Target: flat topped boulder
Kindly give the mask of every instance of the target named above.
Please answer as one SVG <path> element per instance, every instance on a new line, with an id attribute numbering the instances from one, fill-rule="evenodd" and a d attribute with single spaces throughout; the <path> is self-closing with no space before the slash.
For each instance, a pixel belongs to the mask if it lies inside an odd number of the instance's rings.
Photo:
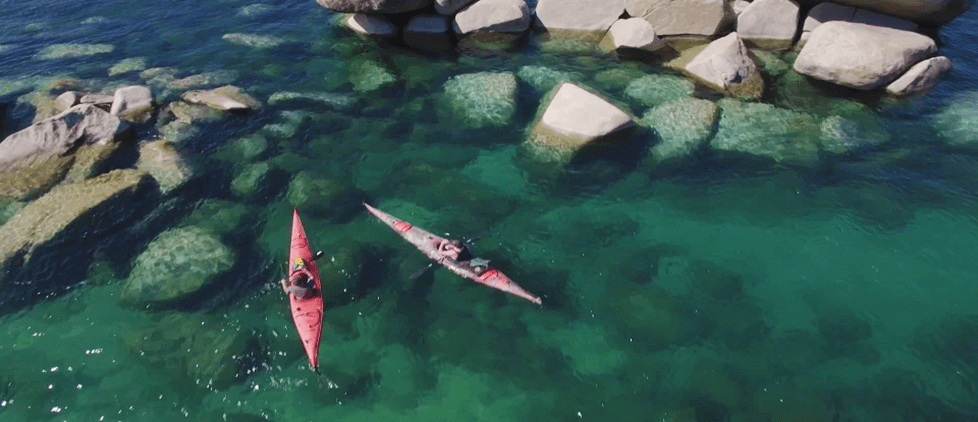
<path id="1" fill-rule="evenodd" d="M 149 88 L 144 86 L 126 86 L 116 90 L 114 94 L 110 114 L 118 116 L 122 119 L 133 122 L 145 122 L 151 117 L 153 109 L 153 95 Z"/>
<path id="2" fill-rule="evenodd" d="M 521 33 L 530 28 L 531 16 L 525 0 L 481 0 L 457 12 L 452 26 L 456 34 L 465 34 L 491 32 L 502 33 Z"/>
<path id="3" fill-rule="evenodd" d="M 814 78 L 861 90 L 871 90 L 892 82 L 915 64 L 936 52 L 936 43 L 927 36 L 913 32 L 858 23 L 832 21 L 820 25 L 815 29 L 794 63 L 794 68 L 798 73 Z"/>
<path id="4" fill-rule="evenodd" d="M 736 32 L 712 42 L 684 67 L 686 71 L 705 84 L 729 96 L 747 98 L 759 98 L 763 92 L 764 86 L 763 79 L 755 64 L 749 55 L 746 47 Z"/>
<path id="5" fill-rule="evenodd" d="M 6 265 L 13 256 L 24 251 L 29 255 L 37 247 L 53 239 L 75 221 L 91 221 L 106 217 L 103 213 L 112 210 L 123 213 L 130 212 L 123 207 L 114 207 L 110 205 L 126 203 L 132 194 L 142 187 L 150 177 L 134 170 L 118 170 L 75 183 L 60 185 L 26 206 L 17 214 L 0 227 L 0 266 Z M 103 211 L 97 215 L 90 215 L 96 209 Z M 86 231 L 85 236 L 98 235 Z"/>
<path id="6" fill-rule="evenodd" d="M 717 34 L 735 16 L 727 5 L 725 0 L 626 0 L 625 9 L 629 16 L 642 18 L 650 22 L 659 36 L 678 35 L 702 35 L 709 36 Z M 602 2 L 593 2 L 598 5 Z"/>
<path id="7" fill-rule="evenodd" d="M 321 6 L 337 12 L 352 13 L 363 13 L 394 14 L 412 11 L 422 9 L 431 6 L 433 2 L 432 0 L 317 0 L 317 3 Z"/>
<path id="8" fill-rule="evenodd" d="M 799 5 L 794 0 L 757 0 L 752 3 L 738 16 L 737 25 L 737 32 L 742 39 L 761 48 L 774 49 L 786 49 L 790 47 L 797 31 L 799 12 Z"/>
<path id="9" fill-rule="evenodd" d="M 475 2 L 477 0 L 435 0 L 434 7 L 436 12 L 443 15 L 450 16 L 469 5 Z"/>
<path id="10" fill-rule="evenodd" d="M 601 1 L 587 0 L 539 0 L 535 11 L 538 26 L 548 30 L 606 31 L 622 14 L 625 9 L 625 0 L 605 0 Z"/>
<path id="11" fill-rule="evenodd" d="M 614 141 L 616 136 L 635 126 L 635 119 L 628 113 L 599 95 L 574 83 L 564 82 L 559 85 L 532 133 L 527 145 L 539 158 L 548 161 L 568 161 L 576 151 L 593 142 Z"/>

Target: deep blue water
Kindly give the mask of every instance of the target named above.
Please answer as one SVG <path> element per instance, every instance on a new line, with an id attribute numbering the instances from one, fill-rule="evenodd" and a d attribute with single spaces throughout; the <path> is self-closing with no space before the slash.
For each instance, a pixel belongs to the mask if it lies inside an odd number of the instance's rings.
<path id="1" fill-rule="evenodd" d="M 545 95 L 521 79 L 516 114 L 505 127 L 468 129 L 451 118 L 442 88 L 455 75 L 539 65 L 579 74 L 586 83 L 641 115 L 649 108 L 627 97 L 623 83 L 602 83 L 601 72 L 615 68 L 656 75 L 667 70 L 598 55 L 549 53 L 531 38 L 512 51 L 432 55 L 363 40 L 337 25 L 335 15 L 310 1 L 268 1 L 265 8 L 246 1 L 29 2 L 7 1 L 0 22 L 0 95 L 6 102 L 39 89 L 55 78 L 75 78 L 96 89 L 143 82 L 136 71 L 108 77 L 108 69 L 125 58 L 144 57 L 147 68 L 168 67 L 178 76 L 233 70 L 232 82 L 263 101 L 279 91 L 330 93 L 353 105 L 280 104 L 206 124 L 177 147 L 195 166 L 195 178 L 169 196 L 134 204 L 126 222 L 76 246 L 86 254 L 82 268 L 48 268 L 62 284 L 35 286 L 26 281 L 6 286 L 0 319 L 0 421 L 181 420 L 343 420 L 956 421 L 978 420 L 978 289 L 976 283 L 978 156 L 948 143 L 975 131 L 976 120 L 962 119 L 955 132 L 937 123 L 947 108 L 974 100 L 978 87 L 978 11 L 973 10 L 939 31 L 941 50 L 955 65 L 954 71 L 927 95 L 903 101 L 867 99 L 892 140 L 869 151 L 828 159 L 815 169 L 715 156 L 699 157 L 669 171 L 654 169 L 628 151 L 573 166 L 557 176 L 536 170 L 518 151 Z M 235 268 L 208 290 L 166 310 L 126 306 L 119 297 L 137 258 L 159 234 L 178 226 L 218 226 L 186 219 L 208 199 L 243 210 L 242 222 L 221 233 L 221 241 L 235 252 Z M 301 173 L 342 186 L 342 194 L 301 203 L 310 240 L 331 258 L 320 376 L 308 370 L 283 296 L 274 284 L 285 258 L 293 202 L 287 185 Z M 538 308 L 434 269 L 413 280 L 409 275 L 427 264 L 424 257 L 358 207 L 365 200 L 433 232 L 475 237 L 477 251 L 546 303 Z M 47 46 L 64 43 L 112 44 L 112 53 L 53 60 L 35 58 Z M 766 97 L 765 101 L 821 116 L 833 98 L 804 89 L 794 98 Z M 247 159 L 225 157 L 227 146 L 256 132 L 267 139 L 268 147 Z M 235 193 L 235 177 L 256 162 L 273 168 L 249 195 Z M 274 49 L 254 49 L 222 40 L 227 33 L 261 34 L 286 40 Z M 9 106 L 3 135 L 30 124 L 34 109 L 23 101 Z M 375 91 L 364 88 L 367 71 L 380 67 L 395 81 Z M 157 136 L 153 127 L 140 129 L 143 140 Z M 176 93 L 160 91 L 160 101 L 174 100 Z"/>

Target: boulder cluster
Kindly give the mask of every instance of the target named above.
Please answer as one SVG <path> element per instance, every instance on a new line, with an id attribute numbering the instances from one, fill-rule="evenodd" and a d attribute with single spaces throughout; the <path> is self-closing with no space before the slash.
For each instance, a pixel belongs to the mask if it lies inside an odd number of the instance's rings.
<path id="1" fill-rule="evenodd" d="M 558 51 L 612 52 L 622 58 L 662 64 L 685 75 L 696 84 L 731 98 L 758 99 L 765 93 L 765 71 L 783 79 L 808 78 L 855 90 L 884 92 L 897 98 L 921 93 L 932 87 L 952 68 L 949 59 L 937 55 L 937 44 L 927 33 L 935 27 L 953 20 L 973 4 L 969 1 L 886 0 L 882 1 L 841 0 L 837 3 L 787 0 L 540 0 L 529 3 L 525 0 L 317 0 L 320 5 L 343 14 L 343 23 L 357 33 L 383 39 L 397 39 L 409 46 L 426 50 L 446 50 L 474 38 L 535 37 L 539 45 Z M 854 137 L 869 136 L 873 143 L 889 137 L 853 133 L 849 112 L 820 123 L 771 106 L 741 107 L 736 103 L 708 104 L 687 99 L 652 110 L 646 119 L 637 119 L 592 88 L 570 77 L 547 75 L 549 88 L 565 82 L 551 91 L 525 145 L 536 157 L 565 163 L 578 150 L 593 143 L 626 138 L 635 126 L 652 125 L 659 134 L 672 133 L 684 141 L 666 146 L 652 155 L 671 155 L 705 141 L 716 125 L 717 107 L 748 120 L 784 111 L 784 117 L 801 125 L 777 136 L 786 144 L 738 136 L 710 141 L 714 149 L 749 152 L 782 161 L 803 156 L 806 163 L 822 148 L 832 152 L 849 151 Z M 806 138 L 826 138 L 801 145 L 786 132 L 804 131 Z M 666 118 L 694 117 L 695 122 L 682 127 Z M 648 105 L 664 105 L 661 100 Z"/>

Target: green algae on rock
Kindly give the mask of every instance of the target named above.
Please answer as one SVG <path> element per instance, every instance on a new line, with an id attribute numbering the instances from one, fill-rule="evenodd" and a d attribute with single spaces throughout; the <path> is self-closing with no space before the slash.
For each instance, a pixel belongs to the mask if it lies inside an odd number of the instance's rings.
<path id="1" fill-rule="evenodd" d="M 442 117 L 448 121 L 456 121 L 470 128 L 501 127 L 510 123 L 516 112 L 517 83 L 515 75 L 508 72 L 490 73 L 482 73 L 457 75 L 444 84 L 444 100 L 446 104 L 446 111 L 451 115 Z"/>
<path id="2" fill-rule="evenodd" d="M 139 144 L 139 158 L 136 164 L 136 168 L 153 176 L 159 184 L 161 191 L 165 194 L 183 185 L 193 174 L 192 170 L 182 157 L 176 147 L 172 142 L 164 140 L 157 140 Z"/>
<path id="3" fill-rule="evenodd" d="M 135 304 L 165 304 L 183 299 L 214 282 L 224 273 L 232 268 L 236 258 L 236 253 L 221 242 L 217 236 L 205 230 L 195 227 L 182 227 L 166 231 L 153 240 L 136 259 L 132 270 L 120 294 L 120 300 Z"/>
<path id="4" fill-rule="evenodd" d="M 804 166 L 813 166 L 818 162 L 819 140 L 821 129 L 815 118 L 808 114 L 782 109 L 763 103 L 752 103 L 731 99 L 723 99 L 718 104 L 721 110 L 721 115 L 717 132 L 710 145 L 716 151 L 740 152 L 771 159 L 776 162 Z"/>
<path id="5" fill-rule="evenodd" d="M 111 219 L 110 213 L 126 211 L 118 207 L 144 186 L 149 177 L 133 170 L 117 170 L 112 172 L 89 179 L 56 187 L 41 197 L 25 206 L 22 210 L 0 227 L 0 265 L 6 265 L 12 257 L 19 253 L 26 253 L 28 260 L 32 251 L 42 244 L 51 240 L 72 224 L 99 218 Z"/>
<path id="6" fill-rule="evenodd" d="M 36 60 L 45 60 L 71 58 L 111 53 L 115 50 L 115 46 L 110 44 L 75 44 L 69 43 L 67 44 L 59 44 L 51 45 L 40 50 L 34 57 Z"/>
<path id="7" fill-rule="evenodd" d="M 654 107 L 671 101 L 693 97 L 694 85 L 687 78 L 675 75 L 657 74 L 653 75 L 647 74 L 628 83 L 624 90 L 625 95 L 638 102 L 645 107 Z"/>
<path id="8" fill-rule="evenodd" d="M 267 177 L 272 167 L 266 162 L 261 162 L 242 167 L 231 183 L 232 192 L 243 198 L 247 198 L 256 192 L 259 191 L 262 183 Z"/>
<path id="9" fill-rule="evenodd" d="M 195 227 L 213 232 L 213 233 L 221 235 L 231 232 L 239 228 L 250 212 L 247 206 L 239 203 L 217 199 L 207 199 L 198 204 L 194 210 L 182 223 L 182 225 Z"/>
<path id="10" fill-rule="evenodd" d="M 719 110 L 716 104 L 707 100 L 689 98 L 669 102 L 656 107 L 646 113 L 640 120 L 640 124 L 648 125 L 658 134 L 660 142 L 651 148 L 651 152 L 657 161 L 662 162 L 670 159 L 685 157 L 707 145 L 715 130 L 719 114 Z"/>
<path id="11" fill-rule="evenodd" d="M 567 81 L 581 81 L 585 78 L 582 74 L 571 72 L 555 70 L 545 66 L 533 65 L 527 65 L 521 67 L 516 74 L 517 77 L 531 86 L 537 91 L 543 93 L 548 92 L 561 83 Z"/>

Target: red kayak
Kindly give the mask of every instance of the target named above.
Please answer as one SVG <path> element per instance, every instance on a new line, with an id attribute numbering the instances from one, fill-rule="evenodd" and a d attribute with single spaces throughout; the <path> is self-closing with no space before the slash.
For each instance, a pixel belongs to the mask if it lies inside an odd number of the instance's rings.
<path id="1" fill-rule="evenodd" d="M 501 272 L 488 265 L 481 267 L 474 265 L 469 261 L 456 261 L 439 253 L 438 246 L 447 239 L 435 235 L 364 203 L 367 210 L 416 247 L 426 255 L 458 275 L 462 277 L 521 298 L 537 304 L 542 304 L 542 299 L 524 290 Z"/>
<path id="2" fill-rule="evenodd" d="M 322 327 L 323 312 L 324 308 L 320 279 L 311 249 L 297 210 L 294 210 L 291 237 L 289 263 L 289 280 L 304 268 L 312 274 L 313 282 L 315 287 L 311 296 L 304 299 L 296 298 L 294 294 L 289 294 L 291 311 L 297 329 L 310 363 L 311 368 L 315 370 L 318 366 L 318 356 Z"/>

